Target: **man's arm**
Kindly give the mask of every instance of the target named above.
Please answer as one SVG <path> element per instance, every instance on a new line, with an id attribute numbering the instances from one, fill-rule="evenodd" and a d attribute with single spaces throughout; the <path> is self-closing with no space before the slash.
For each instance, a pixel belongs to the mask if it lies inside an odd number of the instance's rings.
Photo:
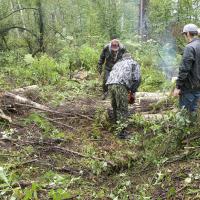
<path id="1" fill-rule="evenodd" d="M 179 69 L 179 73 L 176 83 L 176 87 L 177 89 L 181 89 L 184 84 L 185 81 L 188 76 L 188 74 L 190 71 L 192 67 L 194 60 L 195 62 L 194 54 L 194 50 L 191 46 L 187 46 L 184 50 L 183 58 L 182 63 Z"/>
<path id="2" fill-rule="evenodd" d="M 119 45 L 121 50 L 122 54 L 127 53 L 129 53 L 125 46 L 124 45 L 120 43 Z"/>
<path id="3" fill-rule="evenodd" d="M 131 92 L 134 93 L 136 92 L 141 82 L 140 69 L 140 65 L 136 62 L 132 64 L 132 79 L 133 83 L 131 87 Z"/>
<path id="4" fill-rule="evenodd" d="M 102 51 L 99 59 L 97 69 L 100 75 L 102 72 L 102 65 L 104 64 L 106 56 L 105 54 L 106 52 L 106 46 Z"/>

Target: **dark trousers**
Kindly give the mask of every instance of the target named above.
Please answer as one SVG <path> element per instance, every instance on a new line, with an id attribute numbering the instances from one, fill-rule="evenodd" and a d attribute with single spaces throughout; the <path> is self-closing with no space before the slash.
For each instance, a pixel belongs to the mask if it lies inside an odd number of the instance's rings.
<path id="1" fill-rule="evenodd" d="M 108 91 L 108 85 L 106 85 L 107 80 L 110 74 L 110 71 L 109 70 L 105 70 L 104 74 L 103 75 L 103 85 L 102 83 L 103 93 L 109 92 Z"/>

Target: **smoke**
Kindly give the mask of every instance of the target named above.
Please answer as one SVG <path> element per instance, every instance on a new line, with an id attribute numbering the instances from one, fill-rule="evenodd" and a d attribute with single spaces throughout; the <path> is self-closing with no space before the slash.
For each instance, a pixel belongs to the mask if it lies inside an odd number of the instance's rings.
<path id="1" fill-rule="evenodd" d="M 171 80 L 173 76 L 174 77 L 178 75 L 178 62 L 176 48 L 176 42 L 171 33 L 168 32 L 168 34 L 164 34 L 163 37 L 165 38 L 161 41 L 163 41 L 158 50 L 159 58 L 159 64 L 160 68 L 169 80 Z"/>

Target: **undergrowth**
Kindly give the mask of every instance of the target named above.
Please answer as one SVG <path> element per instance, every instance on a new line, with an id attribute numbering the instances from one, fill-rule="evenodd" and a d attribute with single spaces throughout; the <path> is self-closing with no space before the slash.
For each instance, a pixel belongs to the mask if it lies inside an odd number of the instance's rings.
<path id="1" fill-rule="evenodd" d="M 23 52 L 9 52 L 1 53 L 1 79 L 2 91 L 29 85 L 36 84 L 40 87 L 39 96 L 40 102 L 54 108 L 61 108 L 70 115 L 66 117 L 50 115 L 39 112 L 29 112 L 22 116 L 13 116 L 17 123 L 10 124 L 1 121 L 1 138 L 0 145 L 2 145 L 0 159 L 1 163 L 0 170 L 0 198 L 14 200 L 51 199 L 55 200 L 72 199 L 111 199 L 115 200 L 142 199 L 169 199 L 176 198 L 181 188 L 186 186 L 190 188 L 185 195 L 191 195 L 196 196 L 200 194 L 199 189 L 189 183 L 194 183 L 199 180 L 198 176 L 199 172 L 195 168 L 188 172 L 183 171 L 179 177 L 182 185 L 177 185 L 178 181 L 174 178 L 179 169 L 167 168 L 170 164 L 179 160 L 185 162 L 200 158 L 199 147 L 200 143 L 198 139 L 189 140 L 198 136 L 199 124 L 199 113 L 196 120 L 183 110 L 177 112 L 169 111 L 169 106 L 173 107 L 176 102 L 172 99 L 150 106 L 152 113 L 165 110 L 161 119 L 148 120 L 141 114 L 135 114 L 130 117 L 128 127 L 132 137 L 127 140 L 119 140 L 114 133 L 115 128 L 103 103 L 97 100 L 100 95 L 101 81 L 97 78 L 96 65 L 100 51 L 85 44 L 80 49 L 76 48 L 70 50 L 64 49 L 59 58 L 53 58 L 47 55 L 33 57 Z M 168 90 L 172 85 L 160 70 L 158 64 L 157 46 L 153 40 L 146 43 L 127 43 L 128 50 L 134 53 L 133 57 L 141 64 L 143 80 L 140 91 L 159 91 Z M 91 120 L 84 119 L 84 101 L 78 101 L 82 99 L 91 103 L 86 106 L 96 109 L 88 111 Z M 76 73 L 85 70 L 89 71 L 87 76 L 83 80 L 75 78 Z M 74 126 L 77 130 L 72 132 L 55 123 L 60 121 L 65 125 Z M 84 155 L 83 157 L 64 152 L 64 149 L 70 149 Z M 54 123 L 49 121 L 49 117 L 53 117 Z M 52 150 L 54 146 L 61 151 Z M 128 125 L 123 123 L 121 128 Z M 69 113 L 72 109 L 76 113 Z M 102 158 L 102 160 L 95 159 L 93 158 Z M 108 161 L 114 163 L 112 166 Z M 68 108 L 66 102 L 69 103 Z M 196 166 L 196 163 L 191 166 Z"/>

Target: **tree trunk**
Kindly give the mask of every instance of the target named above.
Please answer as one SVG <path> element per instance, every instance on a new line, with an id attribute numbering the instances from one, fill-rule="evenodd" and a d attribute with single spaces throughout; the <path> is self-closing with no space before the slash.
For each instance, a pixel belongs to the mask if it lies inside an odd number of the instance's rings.
<path id="1" fill-rule="evenodd" d="M 38 0 L 37 3 L 39 18 L 38 24 L 39 26 L 39 32 L 40 36 L 39 37 L 39 51 L 41 52 L 45 52 L 44 41 L 44 18 L 43 13 L 41 0 Z"/>
<path id="2" fill-rule="evenodd" d="M 15 8 L 13 0 L 10 0 L 10 3 L 12 12 L 14 12 Z M 18 38 L 20 37 L 19 30 L 17 29 L 15 30 Z M 13 15 L 13 21 L 15 24 L 15 17 Z"/>
<path id="3" fill-rule="evenodd" d="M 21 20 L 24 28 L 26 28 L 25 23 L 25 21 L 23 12 L 22 7 L 19 0 L 17 1 L 19 8 L 20 10 L 21 8 L 20 12 Z"/>
<path id="4" fill-rule="evenodd" d="M 10 50 L 7 43 L 5 36 L 2 36 L 2 39 L 4 43 L 7 50 Z"/>
<path id="5" fill-rule="evenodd" d="M 149 0 L 140 0 L 139 9 L 139 34 L 142 38 L 143 40 L 147 39 L 148 35 L 148 17 L 147 12 L 148 10 Z"/>

